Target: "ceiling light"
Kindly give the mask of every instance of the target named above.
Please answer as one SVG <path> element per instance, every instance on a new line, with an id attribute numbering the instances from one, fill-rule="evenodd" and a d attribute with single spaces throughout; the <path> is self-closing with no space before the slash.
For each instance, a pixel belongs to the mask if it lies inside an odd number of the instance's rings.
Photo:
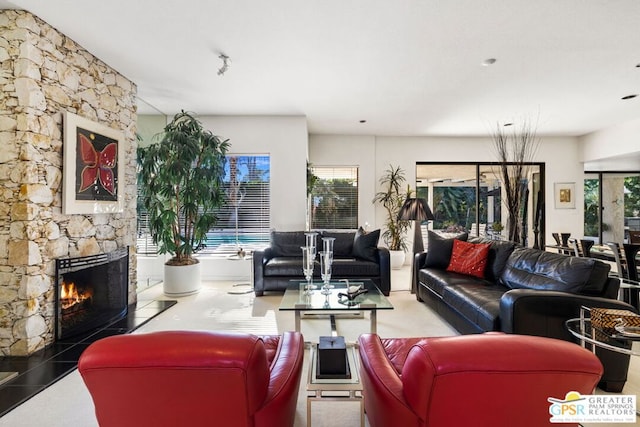
<path id="1" fill-rule="evenodd" d="M 633 95 L 628 95 L 621 98 L 623 100 L 633 99 L 634 98 L 638 96 L 637 94 L 631 94 Z"/>
<path id="2" fill-rule="evenodd" d="M 223 61 L 223 64 L 221 68 L 220 67 L 217 73 L 219 76 L 224 74 L 228 69 L 229 68 L 230 58 L 226 55 L 221 53 L 218 57 L 219 58 Z"/>
<path id="3" fill-rule="evenodd" d="M 485 59 L 481 64 L 481 65 L 486 67 L 487 66 L 493 65 L 497 60 L 494 58 L 487 58 L 489 59 Z"/>

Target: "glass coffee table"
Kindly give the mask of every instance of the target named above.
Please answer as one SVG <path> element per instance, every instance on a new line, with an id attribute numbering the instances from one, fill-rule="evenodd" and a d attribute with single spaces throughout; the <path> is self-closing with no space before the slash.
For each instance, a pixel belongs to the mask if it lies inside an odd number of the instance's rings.
<path id="1" fill-rule="evenodd" d="M 299 333 L 302 313 L 309 313 L 329 316 L 331 321 L 331 331 L 333 336 L 337 335 L 335 320 L 336 316 L 343 316 L 356 317 L 353 315 L 365 311 L 370 311 L 370 333 L 377 333 L 377 310 L 392 310 L 393 306 L 371 279 L 363 279 L 359 280 L 333 280 L 329 283 L 333 286 L 328 295 L 321 294 L 322 281 L 313 281 L 316 288 L 310 293 L 306 291 L 307 282 L 303 280 L 291 280 L 280 303 L 279 311 L 294 311 L 295 317 L 295 330 Z M 361 285 L 367 292 L 356 297 L 351 301 L 338 294 L 347 294 L 347 286 Z"/>

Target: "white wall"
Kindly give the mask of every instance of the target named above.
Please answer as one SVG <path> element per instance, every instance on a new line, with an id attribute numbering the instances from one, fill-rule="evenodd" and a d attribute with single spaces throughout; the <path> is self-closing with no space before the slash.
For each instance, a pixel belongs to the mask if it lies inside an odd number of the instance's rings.
<path id="1" fill-rule="evenodd" d="M 139 147 L 144 147 L 149 145 L 154 142 L 154 138 L 158 133 L 162 132 L 167 122 L 167 116 L 163 115 L 138 115 L 137 128 L 137 134 L 143 139 L 137 143 Z"/>
<path id="2" fill-rule="evenodd" d="M 375 164 L 376 154 L 376 138 L 372 136 L 354 136 L 338 135 L 334 136 L 326 135 L 309 135 L 309 158 L 313 166 L 355 166 L 359 168 L 358 185 L 358 223 L 364 227 L 368 222 L 372 227 L 375 223 L 375 210 L 372 201 L 377 190 L 378 177 L 375 168 L 370 167 Z"/>
<path id="3" fill-rule="evenodd" d="M 381 207 L 373 205 L 371 201 L 378 190 L 378 179 L 390 164 L 400 166 L 405 170 L 408 183 L 415 185 L 415 162 L 490 162 L 496 160 L 491 138 L 477 138 L 327 135 L 308 135 L 305 116 L 201 116 L 203 125 L 217 135 L 231 140 L 230 154 L 269 154 L 271 158 L 271 223 L 273 228 L 280 230 L 302 230 L 305 226 L 306 204 L 306 160 L 317 166 L 357 166 L 359 170 L 359 225 L 370 224 L 370 228 L 380 228 L 384 221 L 384 212 Z M 583 194 L 580 190 L 584 178 L 582 161 L 635 153 L 640 149 L 640 120 L 581 137 L 544 137 L 534 161 L 546 163 L 546 241 L 552 242 L 551 232 L 568 232 L 580 238 L 583 234 Z M 554 204 L 554 185 L 558 182 L 576 182 L 576 209 L 555 209 Z M 236 277 L 240 275 L 236 268 L 231 271 L 217 265 L 211 277 Z M 232 266 L 240 268 L 242 263 Z"/>
<path id="4" fill-rule="evenodd" d="M 308 155 L 308 134 L 305 116 L 198 116 L 204 128 L 225 139 L 229 139 L 230 145 L 229 154 L 269 154 L 271 163 L 271 227 L 278 230 L 303 230 L 305 226 L 306 206 L 306 162 Z M 250 280 L 250 263 L 202 256 L 202 279 L 207 280 Z M 139 257 L 138 262 L 138 272 L 142 280 L 161 280 L 164 260 L 163 256 L 156 257 Z M 158 126 L 156 121 L 149 126 Z"/>
<path id="5" fill-rule="evenodd" d="M 580 142 L 580 160 L 587 163 L 587 167 L 591 170 L 640 170 L 640 119 L 630 121 L 585 135 L 579 138 Z M 590 162 L 595 165 L 589 167 Z M 606 159 L 614 159 L 611 161 L 606 161 Z"/>
<path id="6" fill-rule="evenodd" d="M 408 183 L 415 187 L 415 166 L 417 162 L 487 162 L 496 161 L 491 138 L 412 137 L 392 136 L 369 137 L 361 136 L 327 135 L 311 135 L 309 139 L 310 161 L 315 165 L 359 165 L 361 193 L 360 200 L 360 222 L 368 221 L 374 229 L 382 227 L 384 220 L 384 210 L 378 206 L 373 206 L 371 200 L 378 189 L 378 179 L 389 165 L 400 166 L 405 170 Z M 554 209 L 554 182 L 576 182 L 576 188 L 580 188 L 583 178 L 582 164 L 578 161 L 578 139 L 573 137 L 547 137 L 542 139 L 538 152 L 534 160 L 546 163 L 546 242 L 552 242 L 551 232 L 569 232 L 574 236 L 583 236 L 583 196 L 581 191 L 576 191 L 576 209 Z"/>
<path id="7" fill-rule="evenodd" d="M 305 226 L 306 206 L 306 162 L 308 155 L 308 135 L 306 117 L 302 116 L 198 116 L 204 127 L 219 136 L 231 140 L 229 154 L 269 154 L 271 163 L 271 227 L 278 230 L 303 230 Z"/>

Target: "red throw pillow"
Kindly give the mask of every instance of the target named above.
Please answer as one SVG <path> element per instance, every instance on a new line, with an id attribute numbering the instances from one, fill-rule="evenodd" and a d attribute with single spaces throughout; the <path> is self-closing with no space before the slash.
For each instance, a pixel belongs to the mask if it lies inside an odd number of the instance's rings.
<path id="1" fill-rule="evenodd" d="M 490 244 L 486 243 L 480 243 L 476 244 L 454 239 L 451 259 L 446 271 L 456 272 L 481 278 L 485 278 L 485 267 L 486 267 Z"/>

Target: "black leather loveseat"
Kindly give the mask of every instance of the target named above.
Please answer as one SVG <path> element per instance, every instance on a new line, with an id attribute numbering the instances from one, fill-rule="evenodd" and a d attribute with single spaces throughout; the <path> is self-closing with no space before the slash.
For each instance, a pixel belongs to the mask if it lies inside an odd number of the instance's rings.
<path id="1" fill-rule="evenodd" d="M 322 237 L 334 237 L 334 260 L 332 266 L 332 278 L 341 279 L 371 279 L 385 295 L 389 295 L 390 289 L 390 261 L 388 248 L 377 247 L 380 231 L 376 230 L 366 233 L 361 229 L 355 231 L 332 231 L 322 230 L 318 231 L 317 242 L 318 250 L 322 250 Z M 301 247 L 305 245 L 305 232 L 301 231 L 286 232 L 282 231 L 271 231 L 270 246 L 263 250 L 253 251 L 253 283 L 256 296 L 262 296 L 265 291 L 285 291 L 291 279 L 303 279 L 302 266 L 302 254 Z M 320 278 L 320 270 L 317 257 L 314 272 L 314 278 Z"/>
<path id="2" fill-rule="evenodd" d="M 574 257 L 528 248 L 520 248 L 511 242 L 486 240 L 478 238 L 469 238 L 469 243 L 489 245 L 484 271 L 478 277 L 453 271 L 447 271 L 456 255 L 455 250 L 452 256 L 453 239 L 445 239 L 430 231 L 426 252 L 416 255 L 416 268 L 417 298 L 433 308 L 462 334 L 496 331 L 518 334 L 544 336 L 577 342 L 565 327 L 565 321 L 579 316 L 581 306 L 625 309 L 636 312 L 631 305 L 617 300 L 619 280 L 608 276 L 610 266 L 595 259 Z M 626 380 L 629 361 L 629 356 L 597 348 L 597 353 L 606 369 L 599 386 L 605 390 L 620 392 Z"/>

